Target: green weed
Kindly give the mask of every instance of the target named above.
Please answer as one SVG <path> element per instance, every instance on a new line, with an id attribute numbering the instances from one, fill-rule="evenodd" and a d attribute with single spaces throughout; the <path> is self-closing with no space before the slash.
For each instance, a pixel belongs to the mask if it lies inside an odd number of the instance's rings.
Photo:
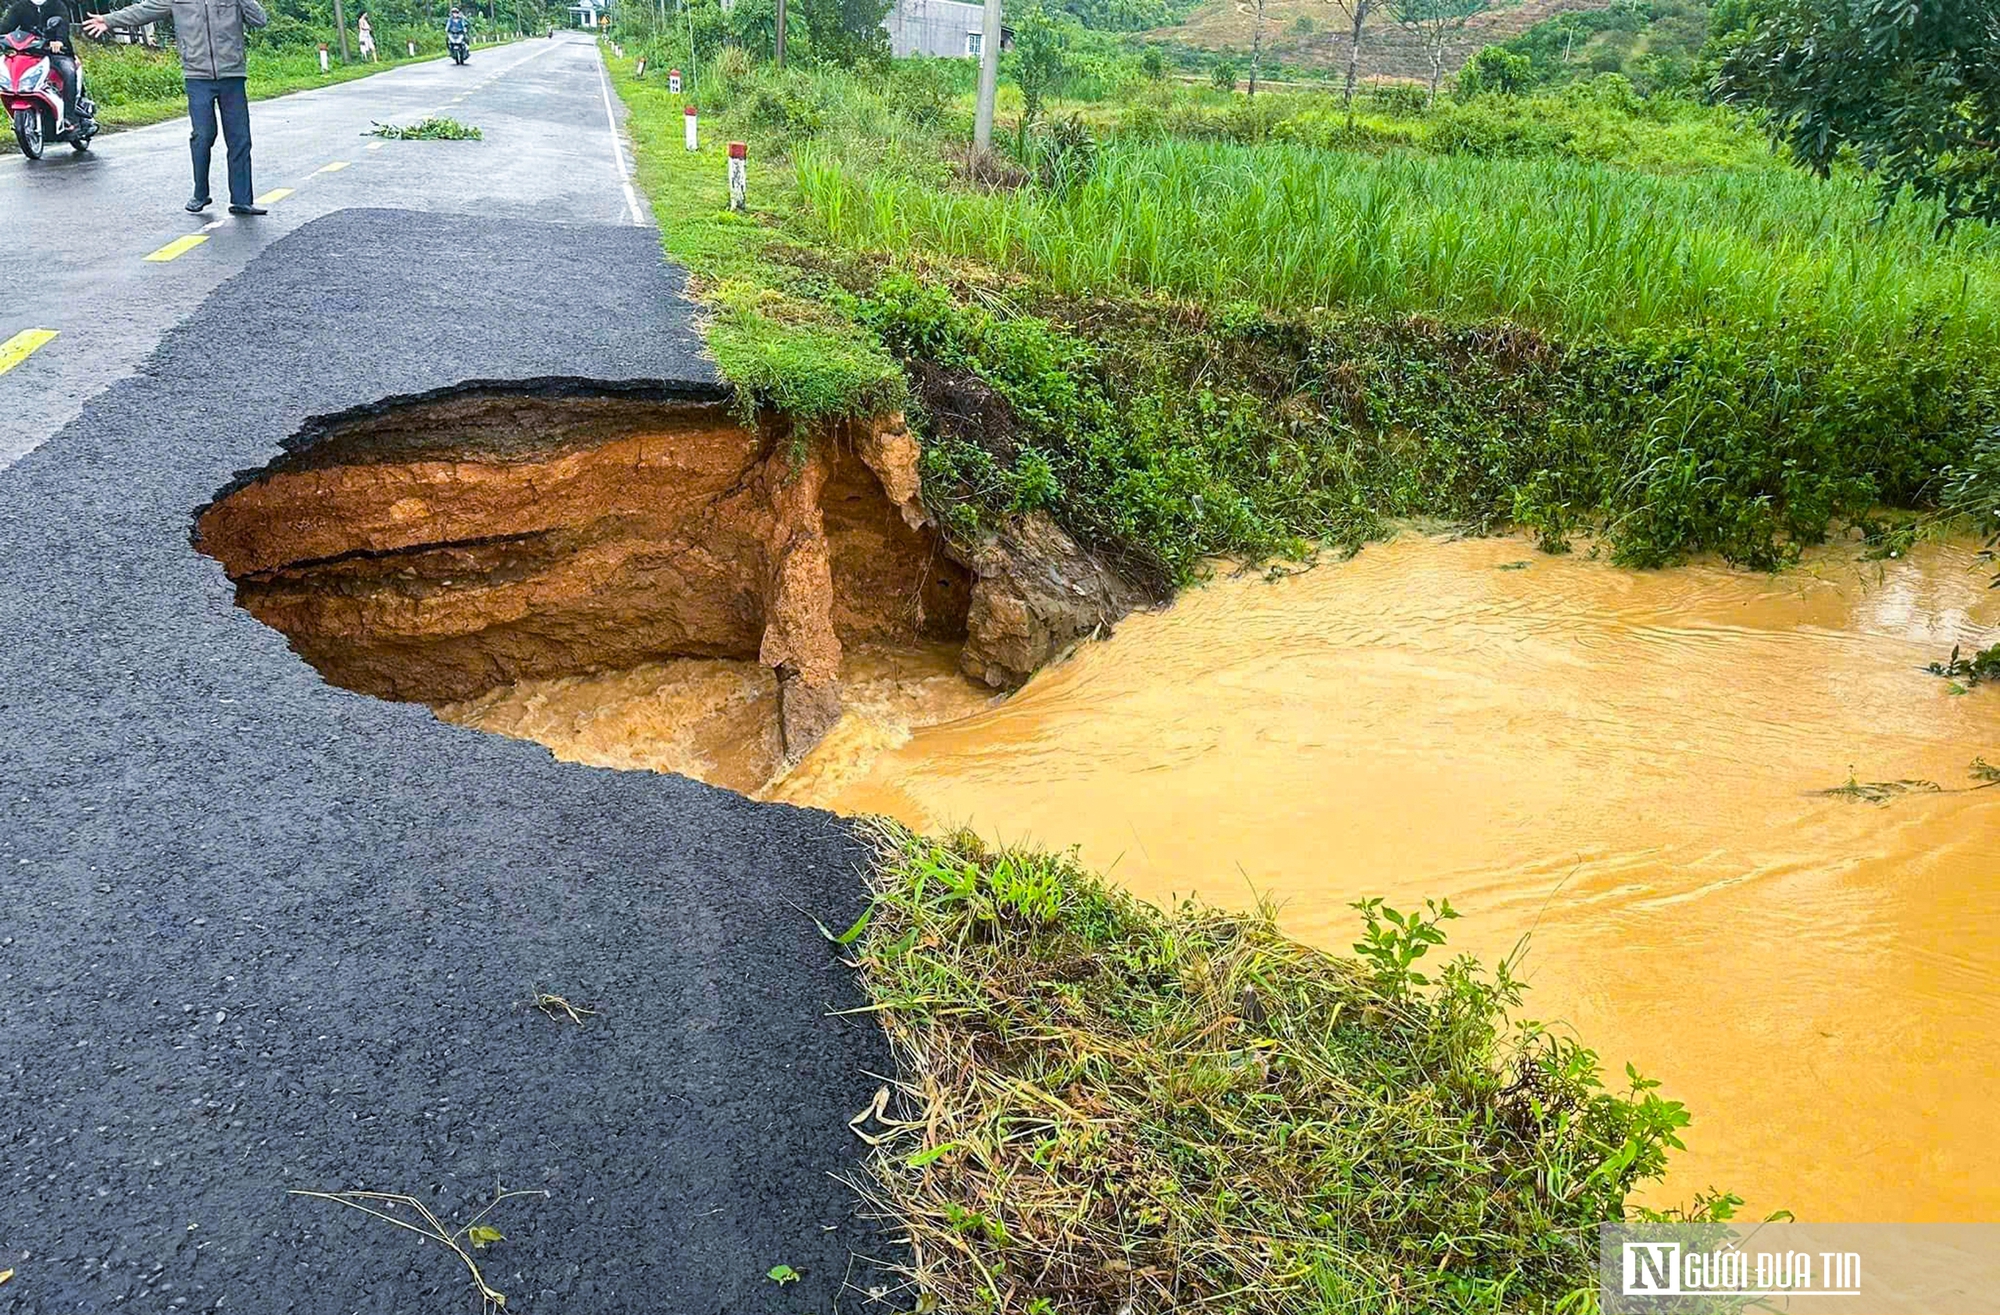
<path id="1" fill-rule="evenodd" d="M 872 919 L 858 945 L 861 971 L 905 1076 L 861 1118 L 875 1151 L 872 1196 L 914 1239 L 916 1280 L 936 1309 L 996 1311 L 1166 1309 L 1293 1315 L 1351 1310 L 1547 1311 L 1595 1289 L 1595 1224 L 1624 1216 L 1631 1187 L 1661 1174 L 1688 1115 L 1636 1072 L 1609 1089 L 1590 1050 L 1535 1024 L 1509 1024 L 1523 989 L 1503 966 L 1490 974 L 1459 957 L 1426 979 L 1414 966 L 1443 943 L 1444 904 L 1407 916 L 1366 900 L 1360 961 L 1335 959 L 1282 937 L 1265 911 L 1239 916 L 1191 905 L 1161 912 L 1114 891 L 1061 855 L 987 850 L 970 835 L 931 840 L 887 829 Z M 1716 1193 L 1697 1209 L 1728 1209 Z"/>
<path id="2" fill-rule="evenodd" d="M 479 127 L 469 126 L 453 118 L 432 116 L 409 126 L 375 123 L 368 135 L 393 140 L 457 141 L 483 139 L 483 132 Z"/>

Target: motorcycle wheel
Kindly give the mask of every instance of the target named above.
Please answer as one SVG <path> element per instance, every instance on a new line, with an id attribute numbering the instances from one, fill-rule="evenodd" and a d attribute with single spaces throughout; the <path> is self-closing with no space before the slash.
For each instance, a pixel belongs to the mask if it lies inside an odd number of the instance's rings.
<path id="1" fill-rule="evenodd" d="M 13 129 L 22 154 L 29 160 L 39 160 L 43 157 L 44 143 L 42 117 L 39 111 L 31 108 L 22 108 L 14 111 L 12 118 Z"/>
<path id="2" fill-rule="evenodd" d="M 90 140 L 87 138 L 72 139 L 71 144 L 74 151 L 79 154 L 87 152 L 90 148 Z"/>

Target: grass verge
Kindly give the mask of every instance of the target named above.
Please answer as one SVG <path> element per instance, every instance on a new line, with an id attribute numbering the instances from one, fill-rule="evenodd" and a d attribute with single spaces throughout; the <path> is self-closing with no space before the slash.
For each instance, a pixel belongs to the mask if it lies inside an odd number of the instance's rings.
<path id="1" fill-rule="evenodd" d="M 788 168 L 759 154 L 749 162 L 751 207 L 743 213 L 729 210 L 724 129 L 711 118 L 705 148 L 691 153 L 683 145 L 682 124 L 688 97 L 671 93 L 663 80 L 634 77 L 634 59 L 615 58 L 606 49 L 614 83 L 629 112 L 638 178 L 651 200 L 666 251 L 689 270 L 707 314 L 704 326 L 711 355 L 746 407 L 769 406 L 803 422 L 887 412 L 901 407 L 907 396 L 901 364 L 828 299 L 838 290 L 830 278 L 812 270 L 806 252 L 779 232 L 780 218 L 796 206 L 796 188 Z"/>
<path id="2" fill-rule="evenodd" d="M 885 824 L 874 903 L 855 937 L 863 978 L 900 1063 L 895 1099 L 877 1102 L 870 1196 L 914 1241 L 914 1281 L 932 1310 L 1003 1312 L 1204 1310 L 1284 1315 L 1341 1312 L 1580 1310 L 1595 1297 L 1596 1224 L 1625 1217 L 1630 1189 L 1661 1174 L 1689 1116 L 1628 1067 L 1623 1091 L 1606 1088 L 1592 1051 L 1545 1027 L 1508 1021 L 1523 992 L 1504 962 L 1489 973 L 1462 956 L 1428 979 L 1417 968 L 1453 914 L 1447 904 L 1407 916 L 1365 901 L 1356 959 L 1333 958 L 1283 937 L 1267 910 L 1238 916 L 1189 904 L 1165 913 L 1120 894 L 1060 855 L 987 851 L 973 835 L 928 839 Z M 1710 1193 L 1682 1215 L 1725 1218 L 1737 1199 Z"/>
<path id="3" fill-rule="evenodd" d="M 1767 166 L 1674 176 L 1523 144 L 1521 155 L 1370 153 L 1271 136 L 1246 140 L 1174 136 L 1172 115 L 1131 133 L 1135 101 L 1103 136 L 1073 123 L 1012 135 L 1012 158 L 969 169 L 959 103 L 919 64 L 899 63 L 880 76 L 716 66 L 700 92 L 705 150 L 681 147 L 682 97 L 612 61 L 669 253 L 694 269 L 718 365 L 748 396 L 807 418 L 908 405 L 924 446 L 925 500 L 954 536 L 973 540 L 1015 512 L 1046 510 L 1077 538 L 1155 582 L 1185 582 L 1214 554 L 1253 558 L 1369 539 L 1395 517 L 1529 528 L 1553 552 L 1585 535 L 1629 566 L 1662 566 L 1701 552 L 1768 569 L 1883 507 L 1929 510 L 2000 419 L 2000 374 L 1986 345 L 2000 319 L 2000 237 L 1965 229 L 1939 240 L 1923 207 L 1901 207 L 1878 228 L 1865 182 L 1811 179 Z M 750 140 L 752 211 L 727 213 L 721 138 Z M 1481 103 L 1481 112 L 1530 125 L 1540 102 Z"/>

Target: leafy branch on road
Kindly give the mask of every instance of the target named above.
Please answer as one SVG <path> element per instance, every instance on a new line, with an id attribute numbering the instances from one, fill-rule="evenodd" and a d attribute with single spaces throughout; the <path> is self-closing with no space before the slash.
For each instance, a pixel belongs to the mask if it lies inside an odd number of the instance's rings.
<path id="1" fill-rule="evenodd" d="M 546 1190 L 503 1191 L 496 1185 L 494 1197 L 463 1226 L 450 1230 L 427 1206 L 411 1195 L 357 1190 L 332 1192 L 294 1189 L 287 1194 L 334 1202 L 446 1246 L 464 1263 L 482 1299 L 482 1308 L 487 1315 L 505 1308 L 507 1297 L 486 1281 L 471 1252 L 506 1239 L 498 1229 L 484 1222 L 488 1214 L 502 1202 L 518 1197 L 550 1195 Z M 420 1224 L 391 1212 L 403 1207 L 419 1217 Z"/>
<path id="2" fill-rule="evenodd" d="M 391 140 L 414 140 L 437 141 L 483 140 L 483 130 L 448 117 L 431 116 L 413 125 L 403 126 L 376 122 L 368 135 Z"/>

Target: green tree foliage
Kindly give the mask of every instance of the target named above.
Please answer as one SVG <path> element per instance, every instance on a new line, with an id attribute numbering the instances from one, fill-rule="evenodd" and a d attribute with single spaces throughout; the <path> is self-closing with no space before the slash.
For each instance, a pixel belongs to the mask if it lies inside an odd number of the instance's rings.
<path id="1" fill-rule="evenodd" d="M 1238 77 L 1238 68 L 1234 59 L 1228 56 L 1224 56 L 1216 61 L 1211 72 L 1211 80 L 1216 89 L 1227 92 L 1234 92 Z"/>
<path id="2" fill-rule="evenodd" d="M 1013 74 L 1023 96 L 1023 112 L 1020 126 L 1022 144 L 1025 148 L 1027 130 L 1040 116 L 1047 99 L 1058 92 L 1068 71 L 1069 28 L 1036 2 L 1016 17 L 1013 57 Z"/>
<path id="3" fill-rule="evenodd" d="M 1088 29 L 1111 32 L 1141 31 L 1172 26 L 1195 7 L 1185 0 L 1060 0 L 1057 9 Z"/>
<path id="4" fill-rule="evenodd" d="M 1771 133 L 1801 165 L 1824 177 L 1847 150 L 1878 179 L 1885 208 L 1905 191 L 1944 202 L 1946 221 L 2000 219 L 2000 0 L 1786 0 L 1726 58 L 1717 88 L 1727 101 L 1762 106 Z"/>
<path id="5" fill-rule="evenodd" d="M 1458 73 L 1457 90 L 1461 96 L 1469 97 L 1487 93 L 1518 94 L 1528 89 L 1534 81 L 1532 64 L 1527 56 L 1510 52 L 1498 46 L 1488 46 L 1476 53 Z"/>
<path id="6" fill-rule="evenodd" d="M 882 25 L 892 0 L 791 0 L 788 15 L 788 28 L 793 12 L 805 19 L 812 33 L 813 53 L 816 58 L 848 67 L 883 64 L 889 57 L 888 36 Z"/>
<path id="7" fill-rule="evenodd" d="M 1770 0 L 1720 0 L 1712 9 L 1707 0 L 1614 0 L 1607 8 L 1559 14 L 1500 44 L 1502 51 L 1528 58 L 1532 84 L 1561 85 L 1608 72 L 1620 73 L 1644 94 L 1685 89 L 1708 77 L 1701 69 L 1703 60 L 1710 57 L 1712 21 L 1723 32 L 1742 26 L 1741 11 L 1770 4 Z"/>

